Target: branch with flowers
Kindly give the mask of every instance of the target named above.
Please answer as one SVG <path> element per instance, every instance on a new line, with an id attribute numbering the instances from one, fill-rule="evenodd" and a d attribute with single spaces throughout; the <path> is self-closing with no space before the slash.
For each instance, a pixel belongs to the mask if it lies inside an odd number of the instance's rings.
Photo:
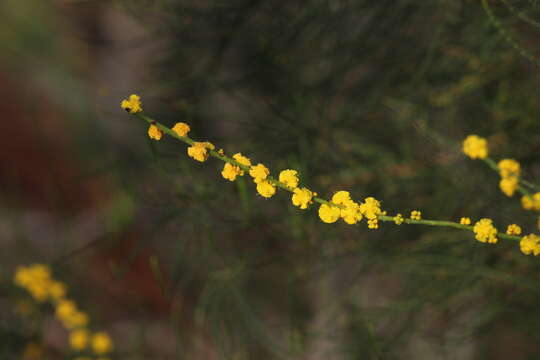
<path id="1" fill-rule="evenodd" d="M 217 150 L 213 144 L 207 141 L 202 142 L 196 141 L 189 137 L 190 126 L 182 121 L 170 128 L 143 114 L 142 104 L 139 96 L 134 94 L 120 103 L 124 110 L 149 124 L 148 135 L 151 139 L 159 140 L 166 134 L 183 142 L 188 145 L 187 152 L 188 156 L 199 162 L 205 162 L 210 156 L 225 162 L 221 175 L 229 181 L 235 181 L 237 177 L 244 176 L 246 172 L 252 177 L 258 193 L 265 198 L 273 197 L 279 188 L 292 193 L 291 200 L 294 206 L 306 211 L 313 203 L 319 203 L 318 216 L 325 223 L 333 223 L 341 219 L 348 224 L 357 224 L 365 217 L 369 229 L 379 229 L 379 222 L 392 222 L 397 225 L 406 224 L 416 224 L 432 226 L 450 227 L 473 232 L 478 242 L 494 244 L 500 239 L 510 240 L 519 242 L 521 251 L 527 255 L 532 254 L 536 256 L 540 254 L 540 236 L 533 234 L 521 236 L 521 227 L 516 224 L 509 224 L 505 233 L 499 232 L 490 218 L 483 218 L 472 224 L 471 219 L 463 216 L 459 222 L 423 219 L 420 211 L 414 210 L 407 219 L 400 213 L 391 216 L 381 209 L 380 201 L 372 197 L 367 197 L 361 202 L 355 202 L 348 191 L 338 191 L 328 200 L 322 198 L 314 191 L 306 187 L 299 187 L 300 180 L 298 172 L 292 169 L 286 169 L 280 172 L 277 178 L 270 175 L 270 170 L 263 164 L 252 165 L 252 161 L 240 153 L 228 157 L 222 149 Z M 501 188 L 509 197 L 517 190 L 523 193 L 527 200 L 522 199 L 523 207 L 540 210 L 540 192 L 533 195 L 523 186 L 535 189 L 535 185 L 525 181 L 519 177 L 519 164 L 515 160 L 505 159 L 497 164 L 488 157 L 487 140 L 472 134 L 464 140 L 463 147 L 464 153 L 472 158 L 482 159 L 501 174 Z"/>

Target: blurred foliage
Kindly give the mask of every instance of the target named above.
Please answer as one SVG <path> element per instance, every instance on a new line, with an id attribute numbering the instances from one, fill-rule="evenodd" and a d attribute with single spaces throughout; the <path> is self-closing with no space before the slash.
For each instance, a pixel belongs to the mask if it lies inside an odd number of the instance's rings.
<path id="1" fill-rule="evenodd" d="M 132 0 L 117 3 L 154 34 L 150 40 L 164 45 L 149 56 L 156 79 L 142 91 L 145 112 L 166 124 L 188 121 L 195 139 L 211 141 L 229 153 L 240 152 L 267 165 L 275 173 L 288 167 L 300 170 L 302 183 L 327 198 L 338 190 L 348 190 L 357 199 L 374 195 L 390 213 L 420 209 L 425 219 L 456 220 L 463 216 L 493 218 L 500 230 L 516 222 L 528 233 L 535 231 L 538 216 L 521 210 L 518 197 L 509 199 L 498 190 L 498 176 L 480 162 L 468 160 L 460 152 L 461 141 L 469 132 L 488 137 L 493 158 L 513 157 L 521 162 L 526 179 L 540 184 L 540 126 L 537 97 L 540 1 L 532 0 L 438 0 L 429 2 L 408 0 L 316 0 L 280 2 L 257 0 L 202 1 Z M 523 256 L 515 243 L 501 241 L 496 246 L 480 244 L 468 233 L 437 228 L 384 224 L 376 232 L 364 225 L 324 224 L 318 220 L 315 208 L 303 212 L 292 206 L 288 194 L 280 193 L 268 201 L 257 195 L 248 177 L 232 184 L 220 177 L 220 162 L 196 163 L 186 156 L 184 147 L 172 139 L 143 143 L 144 127 L 117 114 L 133 138 L 125 142 L 99 139 L 106 131 L 73 133 L 78 152 L 96 157 L 86 174 L 105 173 L 115 182 L 115 200 L 105 210 L 107 230 L 98 246 L 112 249 L 120 240 L 112 236 L 132 224 L 137 239 L 112 266 L 116 285 L 125 279 L 122 274 L 143 255 L 142 266 L 149 270 L 168 304 L 166 315 L 144 305 L 135 289 L 118 318 L 139 319 L 141 325 L 164 316 L 176 335 L 175 357 L 240 359 L 299 358 L 364 359 L 430 358 L 536 358 L 540 355 L 538 259 Z M 143 341 L 120 357 L 158 358 Z M 69 253 L 57 263 L 61 272 L 81 254 Z M 118 100 L 137 89 L 125 88 Z M 66 282 L 77 278 L 66 271 Z M 77 293 L 92 296 L 84 287 Z M 87 138 L 97 138 L 93 147 Z"/>

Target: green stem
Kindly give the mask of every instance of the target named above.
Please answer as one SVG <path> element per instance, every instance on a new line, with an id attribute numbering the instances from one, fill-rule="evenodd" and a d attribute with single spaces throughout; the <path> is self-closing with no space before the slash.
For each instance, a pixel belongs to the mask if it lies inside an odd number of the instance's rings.
<path id="1" fill-rule="evenodd" d="M 403 219 L 403 222 L 407 224 L 416 224 L 432 226 L 450 227 L 473 232 L 473 226 L 465 225 L 455 222 L 423 219 L 419 220 L 407 219 Z M 193 145 L 196 141 L 187 136 L 180 136 L 171 129 L 163 125 L 151 118 L 138 112 L 135 116 L 150 123 L 149 124 L 154 125 L 163 132 L 189 145 Z M 211 156 L 239 167 L 245 172 L 249 172 L 250 167 L 240 163 L 233 159 L 221 154 L 214 150 L 210 150 L 209 153 Z M 278 187 L 290 192 L 294 192 L 294 190 L 283 183 L 270 176 L 268 176 L 266 180 Z M 322 198 L 314 196 L 312 200 L 318 203 L 333 206 L 340 208 L 344 208 L 344 206 L 336 204 Z M 510 240 L 520 241 L 521 237 L 498 232 L 497 237 Z M 394 217 L 385 215 L 379 215 L 377 219 L 387 222 L 395 222 Z M 484 159 L 484 161 L 497 172 L 498 168 L 495 162 L 489 158 Z"/>

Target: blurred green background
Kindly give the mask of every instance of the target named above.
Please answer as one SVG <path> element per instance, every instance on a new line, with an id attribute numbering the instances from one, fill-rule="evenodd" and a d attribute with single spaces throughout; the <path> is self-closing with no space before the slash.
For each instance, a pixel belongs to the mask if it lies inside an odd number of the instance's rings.
<path id="1" fill-rule="evenodd" d="M 457 221 L 461 216 L 493 218 L 501 231 L 510 223 L 520 223 L 526 234 L 537 231 L 538 215 L 521 209 L 518 196 L 508 198 L 498 190 L 498 176 L 480 162 L 464 158 L 460 141 L 471 132 L 488 138 L 493 158 L 513 157 L 521 162 L 525 178 L 540 184 L 539 64 L 540 2 L 536 0 L 308 0 L 300 1 L 236 0 L 28 1 L 3 0 L 0 5 L 0 115 L 0 206 L 0 352 L 3 358 L 20 358 L 28 342 L 40 343 L 45 359 L 68 359 L 66 334 L 48 308 L 38 308 L 25 318 L 15 311 L 22 298 L 10 281 L 17 264 L 50 263 L 57 278 L 68 283 L 72 297 L 90 314 L 92 323 L 112 333 L 117 350 L 112 359 L 531 359 L 540 358 L 539 259 L 522 255 L 516 243 L 481 244 L 469 233 L 445 229 L 382 223 L 379 230 L 368 230 L 366 225 L 323 224 L 315 210 L 298 211 L 283 192 L 268 200 L 259 196 L 248 178 L 231 183 L 220 176 L 222 165 L 215 159 L 202 164 L 186 157 L 184 145 L 170 138 L 151 143 L 146 134 L 146 125 L 121 111 L 119 102 L 133 92 L 142 96 L 145 113 L 171 126 L 180 120 L 191 124 L 194 139 L 211 141 L 229 154 L 240 152 L 268 166 L 275 174 L 286 168 L 298 169 L 302 183 L 328 199 L 336 190 L 348 190 L 358 200 L 374 195 L 391 214 L 419 209 L 425 218 Z"/>

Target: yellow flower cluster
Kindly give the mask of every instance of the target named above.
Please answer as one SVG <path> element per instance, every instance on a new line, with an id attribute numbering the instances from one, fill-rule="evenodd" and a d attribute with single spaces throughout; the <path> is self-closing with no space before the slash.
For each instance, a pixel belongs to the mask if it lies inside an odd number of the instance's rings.
<path id="1" fill-rule="evenodd" d="M 522 230 L 520 226 L 516 224 L 512 224 L 507 227 L 506 234 L 511 235 L 520 235 L 522 231 Z"/>
<path id="2" fill-rule="evenodd" d="M 55 316 L 62 323 L 64 327 L 70 331 L 69 336 L 69 344 L 72 349 L 79 352 L 92 350 L 94 354 L 101 356 L 105 355 L 113 350 L 113 342 L 107 333 L 103 332 L 97 332 L 93 334 L 87 328 L 89 320 L 88 315 L 84 312 L 79 310 L 74 302 L 66 297 L 67 289 L 63 283 L 57 281 L 52 278 L 50 269 L 47 265 L 39 264 L 34 264 L 29 266 L 21 266 L 17 267 L 14 277 L 14 283 L 18 286 L 28 291 L 31 296 L 39 302 L 49 301 L 55 308 Z M 101 357 L 100 360 L 106 360 L 106 358 Z"/>
<path id="3" fill-rule="evenodd" d="M 520 248 L 522 252 L 526 255 L 528 255 L 532 254 L 536 256 L 540 254 L 540 236 L 538 236 L 534 234 L 529 234 L 531 235 L 525 236 L 523 237 L 520 242 Z"/>
<path id="4" fill-rule="evenodd" d="M 133 114 L 136 113 L 141 112 L 143 111 L 142 106 L 139 95 L 132 94 L 129 98 L 122 101 L 121 103 L 121 107 L 129 113 Z"/>
<path id="5" fill-rule="evenodd" d="M 413 220 L 421 220 L 421 212 L 417 210 L 413 210 L 410 215 L 410 218 Z"/>
<path id="6" fill-rule="evenodd" d="M 209 142 L 194 142 L 191 146 L 187 148 L 187 152 L 190 157 L 198 161 L 203 162 L 207 160 L 209 156 L 209 150 L 214 150 L 215 148 L 213 144 Z"/>
<path id="7" fill-rule="evenodd" d="M 531 196 L 524 195 L 521 200 L 522 207 L 526 210 L 531 210 L 540 211 L 540 192 L 538 192 Z"/>
<path id="8" fill-rule="evenodd" d="M 404 222 L 404 218 L 403 217 L 399 212 L 393 219 L 396 225 L 400 225 Z"/>
<path id="9" fill-rule="evenodd" d="M 460 224 L 463 225 L 470 225 L 471 223 L 471 219 L 468 217 L 462 217 L 460 220 Z"/>
<path id="10" fill-rule="evenodd" d="M 463 143 L 463 152 L 472 159 L 485 159 L 488 155 L 488 144 L 486 139 L 475 135 L 470 135 L 466 137 Z"/>
<path id="11" fill-rule="evenodd" d="M 491 219 L 484 218 L 475 223 L 473 229 L 474 233 L 477 240 L 484 243 L 497 243 L 498 240 L 496 236 L 498 231 L 493 225 Z"/>
<path id="12" fill-rule="evenodd" d="M 171 130 L 175 132 L 178 136 L 183 137 L 185 137 L 188 133 L 190 131 L 190 127 L 188 124 L 181 122 L 179 122 L 174 125 Z"/>
<path id="13" fill-rule="evenodd" d="M 307 209 L 308 205 L 312 204 L 312 198 L 317 195 L 305 187 L 303 188 L 295 188 L 292 197 L 292 201 L 293 205 L 298 207 L 301 209 Z"/>
<path id="14" fill-rule="evenodd" d="M 156 125 L 152 124 L 151 124 L 148 129 L 148 136 L 152 139 L 156 140 L 160 140 L 162 138 L 163 134 L 162 132 Z"/>
<path id="15" fill-rule="evenodd" d="M 510 159 L 502 159 L 498 164 L 499 171 L 501 178 L 499 185 L 502 192 L 509 197 L 513 196 L 514 192 L 518 188 L 520 172 L 520 164 L 516 160 Z"/>

